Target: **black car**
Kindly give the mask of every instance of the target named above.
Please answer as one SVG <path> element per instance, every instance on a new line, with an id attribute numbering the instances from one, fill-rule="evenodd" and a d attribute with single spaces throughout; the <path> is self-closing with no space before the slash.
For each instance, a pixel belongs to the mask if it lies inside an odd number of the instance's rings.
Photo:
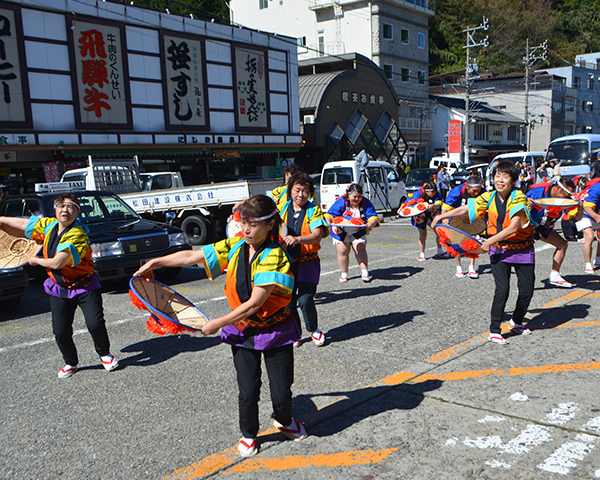
<path id="1" fill-rule="evenodd" d="M 30 278 L 23 268 L 17 268 L 15 269 L 0 269 L 0 308 L 5 309 L 11 309 L 16 308 L 20 305 L 21 298 L 24 294 Z"/>
<path id="2" fill-rule="evenodd" d="M 480 163 L 473 163 L 466 165 L 462 165 L 458 167 L 452 176 L 452 180 L 451 187 L 462 184 L 466 181 L 468 177 L 472 174 L 474 170 L 478 173 L 480 173 L 483 179 L 485 179 L 485 173 L 488 167 L 489 163 L 478 162 Z"/>
<path id="3" fill-rule="evenodd" d="M 182 230 L 168 225 L 143 219 L 121 199 L 112 193 L 96 191 L 77 192 L 81 206 L 79 220 L 89 228 L 89 240 L 93 251 L 92 258 L 95 263 L 95 270 L 101 281 L 118 280 L 128 278 L 139 269 L 140 265 L 153 258 L 193 248 L 185 240 Z M 16 217 L 32 215 L 54 217 L 56 212 L 52 203 L 58 192 L 10 196 L 0 204 L 0 215 Z M 180 268 L 156 270 L 157 277 L 174 277 L 180 272 Z"/>
<path id="4" fill-rule="evenodd" d="M 414 192 L 420 188 L 426 183 L 433 180 L 436 173 L 437 175 L 437 169 L 431 168 L 422 168 L 418 169 L 412 169 L 408 171 L 405 183 L 407 194 L 410 197 Z"/>

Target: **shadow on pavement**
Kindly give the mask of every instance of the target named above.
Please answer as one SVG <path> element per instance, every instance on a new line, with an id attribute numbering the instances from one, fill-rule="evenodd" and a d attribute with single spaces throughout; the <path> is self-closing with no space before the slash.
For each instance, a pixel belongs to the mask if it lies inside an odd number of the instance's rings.
<path id="1" fill-rule="evenodd" d="M 439 380 L 430 380 L 415 384 L 404 384 L 395 387 L 385 386 L 367 387 L 355 390 L 330 392 L 314 395 L 301 395 L 294 398 L 295 411 L 301 414 L 303 421 L 309 425 L 309 434 L 318 437 L 326 437 L 340 432 L 370 417 L 392 410 L 412 410 L 418 407 L 425 398 L 425 393 L 441 388 L 443 381 Z M 312 399 L 317 396 L 346 397 L 319 410 Z"/>
<path id="2" fill-rule="evenodd" d="M 382 279 L 383 280 L 402 280 L 410 277 L 424 270 L 424 267 L 415 267 L 405 266 L 403 267 L 398 267 L 382 268 L 376 269 L 371 271 L 374 280 Z"/>
<path id="3" fill-rule="evenodd" d="M 166 335 L 168 336 L 154 338 L 130 345 L 119 350 L 124 353 L 129 353 L 140 352 L 134 355 L 124 358 L 119 358 L 119 368 L 124 368 L 130 366 L 142 366 L 155 365 L 166 361 L 184 352 L 198 352 L 220 344 L 220 340 L 218 336 L 214 337 L 201 337 L 186 335 Z"/>
<path id="4" fill-rule="evenodd" d="M 538 309 L 530 310 L 528 314 L 539 314 L 526 323 L 528 328 L 532 330 L 555 328 L 572 320 L 583 319 L 588 318 L 590 306 L 581 304 L 571 304 L 550 310 L 546 309 Z"/>
<path id="5" fill-rule="evenodd" d="M 351 298 L 354 299 L 360 297 L 369 297 L 380 294 L 389 293 L 401 287 L 400 285 L 390 286 L 375 286 L 364 288 L 355 288 L 349 287 L 344 283 L 343 290 L 337 291 L 316 292 L 315 301 L 316 305 L 321 305 Z M 350 283 L 355 282 L 355 286 L 358 282 L 362 283 L 360 279 L 352 280 Z"/>
<path id="6" fill-rule="evenodd" d="M 344 325 L 328 330 L 326 335 L 327 339 L 327 343 L 332 342 L 338 342 L 355 338 L 377 332 L 380 332 L 398 327 L 406 323 L 412 322 L 415 317 L 420 315 L 424 315 L 423 311 L 414 311 L 396 312 L 385 315 L 374 316 L 354 321 L 350 321 Z"/>

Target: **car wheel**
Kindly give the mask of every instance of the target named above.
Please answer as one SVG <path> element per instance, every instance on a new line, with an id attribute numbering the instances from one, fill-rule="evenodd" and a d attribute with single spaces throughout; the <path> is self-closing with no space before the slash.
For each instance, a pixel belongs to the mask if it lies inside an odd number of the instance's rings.
<path id="1" fill-rule="evenodd" d="M 190 245 L 203 245 L 209 243 L 214 234 L 212 226 L 208 220 L 199 216 L 189 216 L 184 219 L 181 225 L 181 229 L 183 230 L 187 241 Z"/>

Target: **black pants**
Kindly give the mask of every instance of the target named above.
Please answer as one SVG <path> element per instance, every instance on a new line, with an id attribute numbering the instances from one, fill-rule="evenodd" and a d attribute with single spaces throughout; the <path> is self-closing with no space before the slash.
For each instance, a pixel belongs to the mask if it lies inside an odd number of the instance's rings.
<path id="1" fill-rule="evenodd" d="M 501 332 L 500 326 L 503 320 L 505 307 L 509 296 L 510 288 L 510 284 L 511 268 L 514 268 L 518 279 L 518 296 L 514 312 L 512 318 L 515 324 L 522 324 L 523 320 L 528 308 L 534 292 L 535 276 L 535 264 L 514 264 L 502 262 L 491 263 L 491 268 L 495 283 L 495 291 L 491 311 L 491 319 L 490 332 L 500 334 Z"/>
<path id="2" fill-rule="evenodd" d="M 88 330 L 92 336 L 96 351 L 101 357 L 109 354 L 110 346 L 103 313 L 101 290 L 96 289 L 70 299 L 66 299 L 50 296 L 52 317 L 52 326 L 56 341 L 65 363 L 74 366 L 78 365 L 78 357 L 76 348 L 72 338 L 74 315 L 78 304 L 83 312 Z"/>
<path id="3" fill-rule="evenodd" d="M 290 311 L 295 319 L 300 331 L 302 331 L 301 324 L 298 312 L 298 308 L 301 310 L 307 331 L 311 333 L 318 329 L 318 323 L 317 312 L 314 299 L 317 288 L 317 284 L 296 281 L 289 306 Z"/>
<path id="4" fill-rule="evenodd" d="M 294 374 L 293 349 L 292 344 L 263 351 L 253 350 L 232 346 L 233 357 L 236 370 L 239 390 L 239 422 L 242 435 L 247 438 L 255 438 L 259 430 L 259 413 L 258 406 L 261 384 L 261 356 L 264 355 L 266 367 L 269 379 L 270 391 L 274 414 L 274 418 L 282 425 L 287 426 L 291 424 L 292 394 L 291 390 Z"/>

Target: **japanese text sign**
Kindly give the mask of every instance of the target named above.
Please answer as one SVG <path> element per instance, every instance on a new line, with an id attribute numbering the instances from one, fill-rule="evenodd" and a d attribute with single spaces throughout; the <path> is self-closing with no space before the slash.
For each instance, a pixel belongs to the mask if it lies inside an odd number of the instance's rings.
<path id="1" fill-rule="evenodd" d="M 127 90 L 125 81 L 126 77 L 124 70 L 124 54 L 120 28 L 101 24 L 95 24 L 78 21 L 73 26 L 73 49 L 79 104 L 78 117 L 82 125 L 88 127 L 96 125 L 128 125 Z"/>
<path id="2" fill-rule="evenodd" d="M 26 114 L 26 109 L 19 55 L 16 19 L 15 11 L 8 9 L 0 9 L 0 122 L 23 122 L 27 121 Z"/>
<path id="3" fill-rule="evenodd" d="M 202 65 L 202 50 L 200 41 L 164 35 L 163 39 L 164 43 L 164 59 L 166 90 L 166 102 L 168 106 L 167 124 L 174 126 L 185 126 L 202 127 L 207 125 L 204 96 Z"/>
<path id="4" fill-rule="evenodd" d="M 267 129 L 270 125 L 268 116 L 267 105 L 267 96 L 268 92 L 267 79 L 267 68 L 264 51 L 252 50 L 241 47 L 235 47 L 235 64 L 237 84 L 236 93 L 236 111 L 238 126 L 242 128 L 254 128 Z"/>

